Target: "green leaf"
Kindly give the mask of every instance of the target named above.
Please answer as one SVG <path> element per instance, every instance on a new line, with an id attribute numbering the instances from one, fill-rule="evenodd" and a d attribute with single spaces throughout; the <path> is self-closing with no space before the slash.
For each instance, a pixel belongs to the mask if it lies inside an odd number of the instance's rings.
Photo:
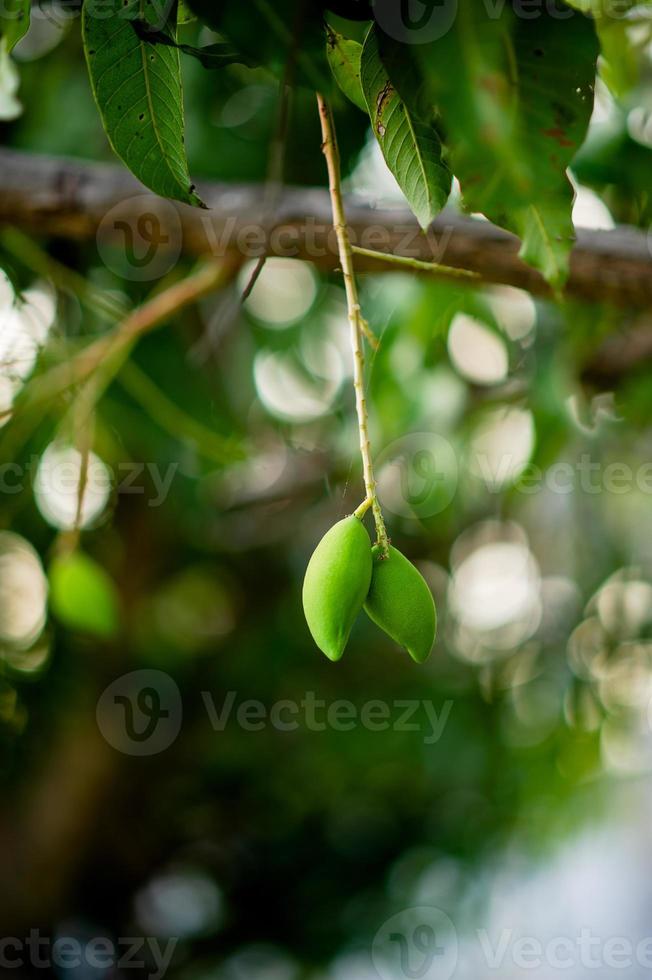
<path id="1" fill-rule="evenodd" d="M 442 145 L 435 125 L 426 123 L 401 99 L 380 58 L 376 29 L 372 26 L 364 43 L 361 61 L 361 82 L 373 130 L 387 164 L 402 190 L 421 227 L 426 229 L 447 202 L 451 187 L 451 172 L 442 158 Z"/>
<path id="2" fill-rule="evenodd" d="M 175 17 L 162 25 L 157 21 L 158 7 L 152 0 L 134 0 L 127 6 L 119 0 L 89 0 L 82 8 L 84 46 L 93 90 L 111 146 L 138 179 L 157 194 L 195 205 L 202 204 L 191 183 L 184 148 L 184 125 L 179 54 L 175 48 L 151 43 L 138 34 L 133 25 L 134 16 L 166 33 L 172 42 L 176 42 Z"/>
<path id="3" fill-rule="evenodd" d="M 510 213 L 506 222 L 523 240 L 521 257 L 540 271 L 553 287 L 561 287 L 567 278 L 570 252 L 574 241 L 572 218 L 573 189 L 565 172 L 585 139 L 592 111 L 597 57 L 599 49 L 594 27 L 590 20 L 576 13 L 560 27 L 558 20 L 545 14 L 538 22 L 518 20 L 514 37 L 514 49 L 520 107 L 515 127 L 515 142 L 523 156 L 527 169 L 529 189 L 527 206 Z"/>
<path id="4" fill-rule="evenodd" d="M 347 98 L 366 113 L 367 107 L 360 79 L 360 67 L 362 51 L 362 46 L 358 41 L 347 39 L 327 25 L 327 35 L 326 48 L 328 61 L 337 84 Z"/>
<path id="5" fill-rule="evenodd" d="M 27 32 L 30 22 L 31 0 L 3 0 L 0 10 L 0 36 L 5 40 L 7 52 L 10 53 L 18 42 Z"/>
<path id="6" fill-rule="evenodd" d="M 50 605 L 52 611 L 66 628 L 92 634 L 107 639 L 115 635 L 119 627 L 119 602 L 116 588 L 112 580 L 100 565 L 82 552 L 78 551 L 56 558 L 49 567 Z"/>
<path id="7" fill-rule="evenodd" d="M 429 104 L 439 111 L 450 164 L 461 185 L 465 206 L 523 237 L 522 257 L 541 272 L 556 289 L 562 286 L 568 274 L 568 260 L 573 241 L 572 210 L 573 193 L 565 171 L 585 136 L 592 109 L 598 44 L 592 20 L 568 10 L 562 21 L 542 6 L 534 18 L 515 18 L 507 7 L 499 17 L 482 7 L 462 4 L 452 27 L 439 39 L 423 44 L 402 44 L 383 35 L 380 42 L 383 60 L 390 67 L 402 57 L 414 60 Z M 392 75 L 400 92 L 401 83 Z"/>
<path id="8" fill-rule="evenodd" d="M 547 203 L 533 203 L 523 208 L 516 209 L 504 221 L 505 226 L 518 234 L 522 241 L 519 256 L 527 263 L 540 271 L 543 276 L 555 290 L 562 288 L 568 276 L 569 258 L 575 239 L 574 227 L 572 221 L 572 208 L 574 197 L 574 190 L 566 178 L 558 187 Z"/>

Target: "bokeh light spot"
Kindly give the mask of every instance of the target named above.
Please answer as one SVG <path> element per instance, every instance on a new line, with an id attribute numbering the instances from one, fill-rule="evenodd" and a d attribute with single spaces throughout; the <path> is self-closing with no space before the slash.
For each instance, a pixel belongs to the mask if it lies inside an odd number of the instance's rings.
<path id="1" fill-rule="evenodd" d="M 38 509 L 46 521 L 58 529 L 66 530 L 74 527 L 78 508 L 79 489 L 82 470 L 82 456 L 75 448 L 53 443 L 44 452 L 39 463 L 34 483 L 34 491 Z M 88 462 L 87 475 L 80 512 L 80 527 L 87 528 L 104 512 L 111 490 L 111 476 L 105 464 L 94 453 L 90 453 Z"/>
<path id="2" fill-rule="evenodd" d="M 44 626 L 46 618 L 47 582 L 38 554 L 28 542 L 17 534 L 0 531 L 0 644 L 19 649 L 27 649 L 36 641 Z"/>
<path id="3" fill-rule="evenodd" d="M 274 329 L 284 329 L 304 317 L 312 306 L 317 294 L 317 281 L 312 265 L 295 259 L 272 257 L 268 258 L 245 304 L 247 311 L 267 326 Z M 245 266 L 240 276 L 240 287 L 244 289 L 250 278 L 256 263 L 252 262 Z"/>
<path id="4" fill-rule="evenodd" d="M 474 384 L 483 385 L 494 385 L 504 381 L 508 373 L 509 364 L 507 351 L 504 341 L 479 320 L 465 313 L 457 313 L 451 324 L 448 337 L 448 352 L 454 366 L 461 375 Z"/>

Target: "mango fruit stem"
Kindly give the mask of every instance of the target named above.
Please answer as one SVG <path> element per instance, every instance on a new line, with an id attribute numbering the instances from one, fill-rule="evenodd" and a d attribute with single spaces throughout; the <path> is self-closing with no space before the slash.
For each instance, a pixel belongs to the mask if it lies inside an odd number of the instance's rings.
<path id="1" fill-rule="evenodd" d="M 317 92 L 317 96 L 322 136 L 322 148 L 327 164 L 333 223 L 337 237 L 339 258 L 343 276 L 347 303 L 353 361 L 353 381 L 355 394 L 360 446 L 366 495 L 371 504 L 379 546 L 385 556 L 389 554 L 389 543 L 380 504 L 377 495 L 368 429 L 368 415 L 364 384 L 364 352 L 363 335 L 369 331 L 361 312 L 353 263 L 353 255 L 346 218 L 341 187 L 340 159 L 331 107 L 321 94 Z"/>

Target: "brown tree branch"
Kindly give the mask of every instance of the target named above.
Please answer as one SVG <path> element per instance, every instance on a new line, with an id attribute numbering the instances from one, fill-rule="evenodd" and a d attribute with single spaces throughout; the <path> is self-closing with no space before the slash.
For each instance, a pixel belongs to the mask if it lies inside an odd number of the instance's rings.
<path id="1" fill-rule="evenodd" d="M 273 227 L 267 228 L 261 220 L 265 187 L 254 185 L 207 185 L 201 194 L 212 210 L 204 211 L 164 201 L 149 193 L 121 166 L 88 163 L 0 150 L 0 223 L 13 224 L 38 234 L 90 239 L 98 234 L 103 244 L 114 238 L 117 245 L 125 247 L 125 222 L 136 230 L 138 219 L 147 216 L 158 241 L 191 254 L 211 254 L 217 258 L 233 252 L 244 258 L 259 258 L 262 254 L 295 256 L 309 259 L 325 270 L 338 266 L 337 247 L 326 189 L 287 188 L 280 197 Z M 345 207 L 353 245 L 472 270 L 486 282 L 503 283 L 523 288 L 536 295 L 550 295 L 542 276 L 519 260 L 517 238 L 488 223 L 446 212 L 434 222 L 427 236 L 421 233 L 408 210 L 378 210 L 350 199 Z M 573 253 L 567 295 L 640 309 L 652 305 L 652 252 L 645 232 L 623 226 L 612 231 L 580 231 Z M 393 268 L 366 255 L 356 255 L 356 270 L 363 272 Z"/>
<path id="2" fill-rule="evenodd" d="M 582 369 L 580 377 L 584 383 L 601 389 L 617 387 L 621 381 L 649 368 L 652 363 L 652 320 L 648 314 L 643 313 L 625 323 L 619 331 L 605 339 Z"/>

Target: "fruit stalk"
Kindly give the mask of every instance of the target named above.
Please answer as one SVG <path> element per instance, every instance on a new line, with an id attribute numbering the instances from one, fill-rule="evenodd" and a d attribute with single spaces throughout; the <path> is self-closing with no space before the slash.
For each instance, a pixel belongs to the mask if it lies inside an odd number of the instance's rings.
<path id="1" fill-rule="evenodd" d="M 332 113 L 329 105 L 321 94 L 317 93 L 322 135 L 322 148 L 327 164 L 333 221 L 337 238 L 339 257 L 345 285 L 353 360 L 353 374 L 363 474 L 367 498 L 371 503 L 378 543 L 385 557 L 390 551 L 385 525 L 377 495 L 368 430 L 368 415 L 364 384 L 364 359 L 363 336 L 366 326 L 361 313 L 353 264 L 353 256 L 346 219 L 341 188 L 340 160 Z"/>

